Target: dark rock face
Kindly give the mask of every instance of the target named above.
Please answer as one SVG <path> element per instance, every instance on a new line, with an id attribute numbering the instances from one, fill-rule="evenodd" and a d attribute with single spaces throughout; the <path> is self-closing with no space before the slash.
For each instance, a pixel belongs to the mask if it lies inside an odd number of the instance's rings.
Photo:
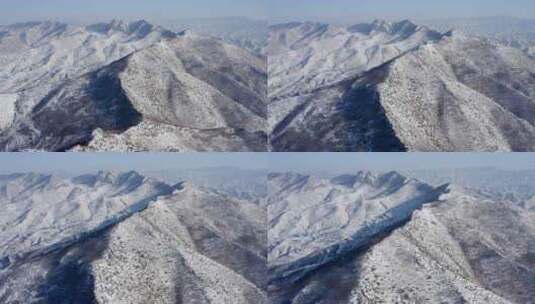
<path id="1" fill-rule="evenodd" d="M 213 232 L 199 225 L 194 225 L 189 228 L 190 233 L 193 237 L 198 250 L 208 257 L 232 269 L 252 282 L 261 289 L 265 289 L 267 284 L 266 279 L 267 271 L 266 256 L 259 256 L 253 252 L 243 248 L 242 246 L 263 246 L 252 232 L 250 236 L 245 235 L 239 239 L 239 244 L 229 243 Z"/>
<path id="2" fill-rule="evenodd" d="M 10 266 L 11 263 L 9 257 L 5 257 L 1 259 L 0 260 L 0 270 L 2 270 Z"/>
<path id="3" fill-rule="evenodd" d="M 373 82 L 366 82 L 369 80 L 377 83 L 374 77 L 380 77 L 387 69 L 379 69 L 372 74 L 356 80 L 349 80 L 331 87 L 319 89 L 304 95 L 304 101 L 299 105 L 274 128 L 270 138 L 271 150 L 276 151 L 301 151 L 305 152 L 338 151 L 405 151 L 405 147 L 396 136 L 380 102 L 380 96 Z M 305 117 L 302 118 L 303 113 L 307 113 Z"/>
<path id="4" fill-rule="evenodd" d="M 261 70 L 257 68 L 243 64 L 237 64 L 228 59 L 228 55 L 224 53 L 220 42 L 207 39 L 203 39 L 191 44 L 191 48 L 199 51 L 194 56 L 185 54 L 177 50 L 177 54 L 181 59 L 187 72 L 199 79 L 219 89 L 222 93 L 259 116 L 267 119 L 266 99 L 267 93 L 267 74 L 265 70 Z"/>
<path id="5" fill-rule="evenodd" d="M 101 253 L 107 247 L 107 235 L 109 228 L 93 233 L 73 245 L 50 252 L 35 253 L 17 261 L 9 268 L 5 274 L 0 275 L 0 281 L 15 279 L 19 277 L 25 278 L 28 297 L 27 300 L 31 300 L 37 303 L 50 304 L 55 303 L 72 304 L 70 303 L 93 304 L 98 303 L 95 297 L 94 284 L 94 279 L 91 268 L 91 262 L 100 257 Z M 35 267 L 45 269 L 44 275 L 38 277 L 25 275 Z M 4 290 L 4 294 L 0 296 L 8 300 L 12 295 Z"/>
<path id="6" fill-rule="evenodd" d="M 124 67 L 125 62 L 117 62 L 108 69 L 100 70 L 62 85 L 48 94 L 33 108 L 29 118 L 21 116 L 14 123 L 11 129 L 5 131 L 6 135 L 3 139 L 2 150 L 17 151 L 31 148 L 53 151 L 64 151 L 76 145 L 85 143 L 91 139 L 93 131 L 98 128 L 115 132 L 120 132 L 138 124 L 142 118 L 141 114 L 136 111 L 122 90 L 118 75 Z"/>
<path id="7" fill-rule="evenodd" d="M 90 262 L 99 257 L 100 253 L 106 246 L 106 232 L 104 231 L 95 234 L 86 241 L 51 255 L 43 258 L 44 262 L 49 268 L 45 278 L 36 288 L 38 301 L 40 303 L 61 303 L 68 304 L 73 303 L 90 304 L 94 304 L 98 303 L 95 296 L 94 285 L 94 279 L 91 268 Z"/>
<path id="8" fill-rule="evenodd" d="M 271 285 L 269 291 L 270 303 L 274 304 L 279 303 L 293 303 L 297 304 L 316 303 L 334 304 L 337 303 L 349 303 L 351 290 L 358 284 L 360 268 L 360 260 L 363 256 L 365 249 L 361 249 L 351 253 L 319 268 L 297 282 L 291 284 Z"/>

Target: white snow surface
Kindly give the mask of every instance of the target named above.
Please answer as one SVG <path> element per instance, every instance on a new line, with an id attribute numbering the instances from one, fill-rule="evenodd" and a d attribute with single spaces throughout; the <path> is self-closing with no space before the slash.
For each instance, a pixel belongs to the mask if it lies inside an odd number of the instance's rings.
<path id="1" fill-rule="evenodd" d="M 408 219 L 414 210 L 435 199 L 436 193 L 433 187 L 413 179 L 408 179 L 394 172 L 379 175 L 362 171 L 354 175 L 346 175 L 327 180 L 293 173 L 271 174 L 268 183 L 269 190 L 268 203 L 268 216 L 269 230 L 268 234 L 269 248 L 268 259 L 270 267 L 281 269 L 279 275 L 299 270 L 316 267 L 331 260 L 340 254 L 350 251 L 366 244 L 378 233 L 390 229 Z"/>
<path id="2" fill-rule="evenodd" d="M 221 197 L 200 190 L 191 185 L 186 184 L 183 189 L 166 198 L 158 200 L 147 209 L 118 224 L 111 233 L 107 248 L 103 253 L 103 258 L 95 261 L 92 265 L 95 276 L 95 291 L 99 303 L 174 303 L 178 301 L 205 301 L 205 303 L 250 303 L 254 301 L 264 304 L 267 300 L 264 292 L 237 272 L 209 258 L 197 249 L 190 232 L 192 227 L 181 219 L 191 212 L 192 222 L 201 221 L 210 230 L 216 231 L 230 242 L 236 237 L 233 233 L 239 233 L 240 225 L 252 223 L 260 226 L 264 221 L 260 211 L 244 202 L 233 205 L 220 201 Z M 210 214 L 214 206 L 202 205 L 215 203 L 225 204 L 232 216 L 246 215 L 247 220 L 232 224 L 222 231 L 216 227 L 232 217 Z M 195 294 L 195 289 L 201 290 L 202 294 Z"/>
<path id="3" fill-rule="evenodd" d="M 2 108 L 2 110 L 0 114 L 0 129 L 3 129 L 10 126 L 12 122 L 15 115 L 15 107 L 17 98 L 17 94 L 0 94 L 0 105 Z"/>
<path id="4" fill-rule="evenodd" d="M 270 254 L 282 244 L 291 244 L 303 240 L 299 248 L 318 250 L 320 255 L 309 254 L 285 267 L 274 264 L 281 260 L 285 261 L 300 253 L 290 247 L 279 257 L 270 255 L 272 303 L 309 303 L 310 299 L 323 303 L 497 303 L 501 304 L 529 303 L 535 293 L 532 282 L 535 276 L 531 258 L 534 252 L 535 214 L 530 210 L 506 201 L 495 200 L 475 190 L 452 184 L 430 189 L 436 190 L 426 203 L 414 207 L 401 224 L 392 226 L 378 224 L 375 237 L 363 230 L 359 233 L 368 239 L 367 245 L 344 250 L 344 238 L 349 226 L 339 209 L 349 210 L 351 198 L 348 193 L 361 191 L 361 211 L 349 218 L 356 218 L 360 215 L 370 217 L 365 222 L 372 226 L 374 221 L 388 224 L 388 220 L 375 217 L 366 212 L 373 207 L 365 204 L 367 200 L 379 205 L 397 192 L 390 178 L 387 183 L 379 182 L 382 176 L 363 172 L 355 175 L 343 175 L 327 180 L 291 173 L 270 175 L 270 190 L 273 194 L 268 204 L 269 224 L 271 229 L 282 224 L 287 230 L 278 229 L 276 234 L 269 231 Z M 321 250 L 325 240 L 339 241 L 329 250 Z M 285 217 L 286 213 L 278 214 L 277 210 L 287 210 L 291 217 Z M 400 178 L 401 185 L 407 184 L 407 179 Z M 329 228 L 338 231 L 339 236 L 331 232 Z M 286 235 L 284 240 L 278 239 L 279 235 Z M 299 211 L 292 214 L 292 208 Z M 303 229 L 303 223 L 310 229 Z"/>
<path id="5" fill-rule="evenodd" d="M 399 22 L 390 22 L 377 20 L 370 24 L 359 24 L 347 27 L 342 27 L 326 24 L 308 22 L 304 23 L 293 23 L 271 26 L 267 50 L 269 65 L 269 98 L 277 98 L 313 90 L 317 88 L 331 85 L 344 79 L 379 66 L 425 43 L 434 41 L 439 38 L 440 34 L 425 27 L 417 26 L 406 20 Z"/>
<path id="6" fill-rule="evenodd" d="M 439 201 L 426 205 L 420 210 L 415 211 L 410 222 L 387 237 L 369 250 L 362 259 L 362 271 L 359 284 L 353 289 L 350 303 L 373 303 L 377 301 L 396 302 L 402 301 L 415 302 L 454 302 L 463 299 L 471 303 L 525 303 L 535 291 L 530 286 L 530 280 L 535 274 L 522 257 L 530 254 L 530 247 L 535 229 L 534 212 L 525 212 L 510 205 L 486 199 L 471 191 L 458 186 L 450 186 L 448 193 L 440 196 Z M 494 255 L 492 262 L 484 260 Z"/>
<path id="7" fill-rule="evenodd" d="M 48 251 L 54 248 L 61 247 L 80 239 L 90 233 L 111 225 L 143 209 L 158 196 L 171 194 L 172 190 L 170 186 L 152 179 L 148 179 L 133 172 L 119 174 L 108 172 L 100 172 L 94 175 L 86 175 L 70 179 L 64 179 L 51 175 L 44 175 L 31 173 L 25 174 L 6 175 L 0 177 L 0 206 L 3 211 L 0 215 L 0 229 L 2 237 L 0 239 L 0 256 L 15 260 L 29 253 L 43 251 Z"/>
<path id="8" fill-rule="evenodd" d="M 52 21 L 23 23 L 5 26 L 0 29 L 5 32 L 0 39 L 0 92 L 14 92 L 52 82 L 56 82 L 81 75 L 99 67 L 106 65 L 138 50 L 146 47 L 162 39 L 174 36 L 171 32 L 142 21 L 127 23 L 115 20 L 107 24 L 96 24 L 82 28 Z"/>

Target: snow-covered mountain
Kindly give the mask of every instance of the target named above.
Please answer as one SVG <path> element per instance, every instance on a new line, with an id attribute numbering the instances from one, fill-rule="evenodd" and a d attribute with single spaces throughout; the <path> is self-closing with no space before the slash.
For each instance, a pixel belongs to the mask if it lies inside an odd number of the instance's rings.
<path id="1" fill-rule="evenodd" d="M 1 223 L 2 235 L 0 257 L 16 260 L 34 252 L 53 250 L 59 244 L 68 244 L 93 231 L 102 229 L 119 221 L 148 206 L 149 202 L 162 195 L 167 195 L 173 192 L 173 188 L 166 184 L 151 179 L 147 179 L 134 172 L 115 175 L 111 173 L 100 172 L 95 175 L 86 175 L 67 180 L 48 175 L 34 174 L 14 174 L 0 177 L 0 200 L 2 208 Z"/>
<path id="2" fill-rule="evenodd" d="M 274 174 L 269 175 L 269 195 L 268 199 L 269 245 L 268 259 L 273 281 L 295 282 L 308 273 L 340 256 L 352 251 L 369 243 L 372 239 L 409 219 L 413 211 L 428 202 L 436 200 L 442 189 L 437 189 L 413 179 L 408 179 L 394 172 L 378 175 L 367 172 L 360 172 L 355 175 L 344 175 L 328 180 L 318 179 L 314 177 L 290 173 Z"/>
<path id="3" fill-rule="evenodd" d="M 426 206 L 415 212 L 410 222 L 384 239 L 365 254 L 361 261 L 360 285 L 350 294 L 356 303 L 366 300 L 372 303 L 377 300 L 395 301 L 411 299 L 417 302 L 455 302 L 464 301 L 468 303 L 530 303 L 535 295 L 535 289 L 532 283 L 535 279 L 535 270 L 533 262 L 535 238 L 535 213 L 526 212 L 509 204 L 486 199 L 466 190 L 452 187 L 448 193 L 440 197 L 440 201 Z"/>
<path id="4" fill-rule="evenodd" d="M 534 298 L 535 210 L 456 185 L 433 186 L 395 172 L 378 174 L 362 171 L 326 179 L 295 173 L 270 173 L 267 179 L 268 193 L 263 204 L 189 182 L 167 183 L 132 172 L 123 173 L 103 172 L 66 178 L 34 173 L 1 175 L 0 183 L 0 302 L 5 303 L 356 303 L 398 302 L 407 303 L 529 303 Z"/>
<path id="5" fill-rule="evenodd" d="M 346 27 L 315 23 L 296 23 L 277 25 L 270 27 L 268 82 L 269 94 L 268 117 L 271 149 L 278 151 L 525 151 L 535 151 L 535 125 L 533 109 L 535 97 L 535 60 L 522 50 L 485 38 L 467 35 L 457 31 L 442 33 L 406 21 L 398 22 L 375 21 Z"/>
<path id="6" fill-rule="evenodd" d="M 270 303 L 530 303 L 535 293 L 532 282 L 535 278 L 533 259 L 535 251 L 535 214 L 509 203 L 490 199 L 475 192 L 455 185 L 446 185 L 436 188 L 422 182 L 404 177 L 394 172 L 376 175 L 365 171 L 354 175 L 344 175 L 327 180 L 293 173 L 271 174 L 269 178 L 270 192 L 268 202 L 268 261 L 270 277 Z"/>
<path id="7" fill-rule="evenodd" d="M 186 182 L 172 186 L 133 172 L 120 174 L 101 172 L 67 179 L 35 174 L 17 174 L 1 177 L 1 190 L 0 205 L 3 211 L 0 220 L 0 300 L 4 303 L 264 303 L 268 300 L 265 292 L 266 280 L 266 210 L 255 204 L 199 188 Z"/>
<path id="8" fill-rule="evenodd" d="M 56 151 L 72 149 L 78 150 L 159 151 L 233 151 L 266 150 L 266 59 L 218 39 L 187 32 L 175 33 L 143 21 L 128 23 L 113 21 L 108 23 L 77 27 L 54 22 L 18 24 L 0 27 L 0 99 L 7 110 L 0 119 L 0 149 L 11 151 L 34 149 Z"/>
<path id="9" fill-rule="evenodd" d="M 286 96 L 301 94 L 335 84 L 345 79 L 378 66 L 422 44 L 439 39 L 441 35 L 424 27 L 419 27 L 407 21 L 396 23 L 389 23 L 385 21 L 376 21 L 370 24 L 359 24 L 348 27 L 341 27 L 325 24 L 308 22 L 304 23 L 291 23 L 271 26 L 267 52 L 269 56 L 269 98 L 274 99 L 280 99 Z"/>

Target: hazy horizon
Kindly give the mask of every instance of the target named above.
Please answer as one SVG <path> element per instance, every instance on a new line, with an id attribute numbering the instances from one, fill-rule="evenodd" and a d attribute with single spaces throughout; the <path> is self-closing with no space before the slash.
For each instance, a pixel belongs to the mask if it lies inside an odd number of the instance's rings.
<path id="1" fill-rule="evenodd" d="M 89 1 L 63 0 L 27 0 L 23 1 L 3 0 L 0 3 L 0 24 L 7 24 L 32 21 L 53 20 L 75 23 L 100 22 L 113 19 L 130 20 L 146 19 L 150 20 L 189 19 L 240 17 L 245 17 L 253 19 L 266 19 L 266 1 L 262 0 L 253 1 L 241 0 L 184 0 L 180 1 L 166 0 L 155 0 L 151 1 L 137 0 L 116 0 L 112 1 L 96 0 Z"/>
<path id="2" fill-rule="evenodd" d="M 114 20 L 118 20 L 128 22 L 143 20 L 155 24 L 164 25 L 174 21 L 181 23 L 187 24 L 188 22 L 197 23 L 204 21 L 208 22 L 238 19 L 243 19 L 255 22 L 264 22 L 271 25 L 294 22 L 309 22 L 328 23 L 338 25 L 351 25 L 359 23 L 370 23 L 376 20 L 384 20 L 393 22 L 407 20 L 411 21 L 417 24 L 433 21 L 472 20 L 492 18 L 503 18 L 521 20 L 531 20 L 535 21 L 535 17 L 529 18 L 524 17 L 500 15 L 492 16 L 466 17 L 423 18 L 397 17 L 399 18 L 385 17 L 378 17 L 370 16 L 366 17 L 352 16 L 346 16 L 324 17 L 320 16 L 300 17 L 276 17 L 272 18 L 264 17 L 238 16 L 198 17 L 172 17 L 168 18 L 140 17 L 107 17 L 83 18 L 79 19 L 66 17 L 50 17 L 34 18 L 15 20 L 4 22 L 5 18 L 0 21 L 0 26 L 20 23 L 54 21 L 74 25 L 87 25 L 104 22 L 110 22 Z"/>
<path id="3" fill-rule="evenodd" d="M 57 172 L 80 173 L 96 172 L 100 170 L 121 171 L 149 171 L 210 168 L 221 167 L 232 167 L 253 170 L 267 168 L 267 153 L 230 153 L 226 152 L 194 153 L 115 153 L 108 152 L 92 153 L 58 153 L 40 152 L 38 153 L 0 153 L 0 173 L 45 172 Z"/>
<path id="4" fill-rule="evenodd" d="M 401 170 L 468 169 L 490 168 L 519 171 L 526 169 L 535 169 L 535 153 L 475 153 L 471 152 L 461 153 L 424 153 L 420 152 L 410 153 L 386 153 L 375 152 L 371 153 L 281 153 L 269 158 L 270 171 L 282 172 L 287 171 L 306 172 L 323 171 L 327 172 L 350 173 L 357 170 L 384 171 Z"/>
<path id="5" fill-rule="evenodd" d="M 179 2 L 170 0 L 145 1 L 141 0 L 118 0 L 112 1 L 96 0 L 92 1 L 60 0 L 28 0 L 24 1 L 4 0 L 0 2 L 0 24 L 7 24 L 33 21 L 54 20 L 71 23 L 86 23 L 107 21 L 112 19 L 131 20 L 144 19 L 155 22 L 170 20 L 218 19 L 223 18 L 247 18 L 255 20 L 265 20 L 274 23 L 293 21 L 313 21 L 341 23 L 369 21 L 375 19 L 397 20 L 408 19 L 412 20 L 472 18 L 487 17 L 507 17 L 535 19 L 535 2 L 524 0 L 505 1 L 497 0 L 474 0 L 469 3 L 458 0 L 440 3 L 420 0 L 397 1 L 393 0 L 374 1 L 370 0 L 338 0 L 334 1 L 316 0 L 295 0 L 291 1 L 275 0 L 256 0 L 252 1 L 240 0 L 184 0 Z"/>
<path id="6" fill-rule="evenodd" d="M 164 171 L 219 168 L 231 168 L 251 170 L 264 170 L 272 172 L 318 172 L 349 173 L 361 170 L 377 171 L 381 172 L 395 170 L 416 170 L 490 168 L 518 171 L 525 169 L 535 169 L 535 153 L 376 153 L 133 153 L 129 154 L 115 153 L 1 153 L 0 158 L 0 173 L 45 172 L 83 173 L 94 172 L 101 170 L 122 171 Z"/>
<path id="7" fill-rule="evenodd" d="M 334 1 L 318 0 L 293 0 L 290 4 L 283 0 L 271 0 L 267 15 L 273 18 L 285 19 L 308 18 L 327 18 L 384 19 L 412 19 L 416 20 L 429 19 L 445 19 L 507 16 L 521 18 L 535 18 L 535 2 L 526 0 L 514 0 L 510 1 L 498 0 L 476 0 L 466 1 L 456 0 L 436 2 L 437 1 L 413 0 L 400 1 L 394 0 L 338 0 Z"/>

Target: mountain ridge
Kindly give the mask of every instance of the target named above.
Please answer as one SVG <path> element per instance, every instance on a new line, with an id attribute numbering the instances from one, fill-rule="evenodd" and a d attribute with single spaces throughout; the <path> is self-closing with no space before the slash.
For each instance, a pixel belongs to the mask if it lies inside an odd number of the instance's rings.
<path id="1" fill-rule="evenodd" d="M 529 286 L 533 276 L 530 259 L 533 249 L 529 244 L 533 242 L 534 220 L 533 213 L 527 209 L 480 194 L 477 190 L 465 188 L 456 184 L 446 184 L 437 188 L 438 192 L 425 203 L 414 206 L 404 219 L 391 226 L 383 225 L 373 235 L 358 231 L 355 235 L 369 238 L 358 246 L 344 246 L 344 234 L 337 239 L 341 242 L 329 247 L 322 247 L 320 241 L 329 232 L 323 229 L 319 235 L 314 228 L 298 221 L 292 221 L 292 227 L 305 227 L 307 232 L 294 234 L 272 227 L 281 221 L 281 215 L 268 204 L 268 213 L 270 217 L 270 251 L 278 245 L 277 238 L 282 236 L 286 241 L 304 240 L 300 247 L 310 248 L 312 253 L 295 261 L 297 266 L 282 268 L 270 253 L 268 264 L 271 272 L 269 289 L 271 303 L 307 303 L 314 302 L 337 303 L 373 303 L 382 301 L 431 303 L 438 302 L 459 302 L 526 303 L 535 290 Z M 392 173 L 374 174 L 365 171 L 354 174 L 339 175 L 323 181 L 310 180 L 310 185 L 292 183 L 291 174 L 272 174 L 270 179 L 280 179 L 282 184 L 274 188 L 289 192 L 285 196 L 277 191 L 271 191 L 273 201 L 281 201 L 284 209 L 283 214 L 291 214 L 292 206 L 297 207 L 308 204 L 312 212 L 306 209 L 294 214 L 296 218 L 305 217 L 314 212 L 319 216 L 318 221 L 327 227 L 333 223 L 331 215 L 323 211 L 335 195 L 335 191 L 321 191 L 330 182 L 344 189 L 359 189 L 361 180 L 367 185 L 373 185 L 379 175 L 385 180 L 398 176 Z M 367 211 L 362 207 L 354 217 L 363 216 Z M 366 196 L 377 197 L 375 193 L 368 188 Z M 290 200 L 283 197 L 290 197 L 289 193 L 300 199 Z M 323 203 L 310 206 L 311 199 Z M 295 174 L 297 180 L 305 180 L 303 175 Z M 283 254 L 296 254 L 288 249 Z M 299 185 L 299 187 L 284 187 L 284 185 Z M 343 201 L 339 201 L 336 206 L 342 205 Z"/>
<path id="2" fill-rule="evenodd" d="M 434 188 L 413 179 L 408 179 L 395 172 L 378 175 L 367 172 L 360 172 L 352 177 L 355 183 L 350 185 L 339 183 L 339 177 L 328 180 L 315 179 L 302 175 L 272 175 L 268 178 L 271 186 L 268 208 L 271 238 L 270 245 L 269 265 L 272 272 L 271 283 L 277 285 L 286 282 L 294 283 L 311 271 L 343 255 L 366 245 L 377 234 L 406 221 L 415 209 L 420 208 L 423 204 L 436 201 L 440 195 L 446 191 L 447 185 Z M 301 229 L 306 229 L 308 237 L 302 239 L 302 244 L 294 235 L 302 235 Z M 373 211 L 372 206 L 378 204 L 383 207 L 383 211 Z M 340 226 L 340 232 L 330 227 L 329 223 L 335 227 Z M 359 212 L 369 212 L 363 219 Z M 318 215 L 323 216 L 321 220 L 313 218 Z M 298 249 L 308 247 L 315 249 L 307 250 Z M 325 222 L 327 226 L 320 227 L 321 222 Z"/>
<path id="3" fill-rule="evenodd" d="M 0 142 L 3 150 L 13 151 L 28 150 L 62 151 L 71 149 L 80 150 L 99 150 L 111 146 L 124 150 L 176 150 L 199 151 L 203 142 L 206 150 L 266 150 L 264 125 L 266 117 L 265 94 L 266 65 L 261 58 L 244 49 L 230 45 L 219 39 L 183 33 L 177 34 L 143 21 L 129 22 L 113 21 L 109 23 L 67 28 L 67 33 L 54 38 L 44 34 L 44 45 L 23 49 L 31 57 L 16 67 L 5 66 L 0 71 L 0 79 L 7 79 L 0 91 L 13 109 L 1 119 Z M 23 55 L 2 49 L 17 34 L 8 32 L 0 40 L 0 61 L 16 63 Z M 50 118 L 66 122 L 53 127 L 48 122 Z M 153 140 L 153 134 L 161 129 L 161 140 Z M 213 147 L 205 147 L 209 138 L 213 141 Z M 48 23 L 33 23 L 29 26 L 38 27 Z M 156 82 L 154 74 L 158 74 L 163 83 Z M 24 33 L 31 30 L 17 29 Z M 195 140 L 195 136 L 205 140 Z M 76 66 L 70 64 L 76 60 Z M 57 115 L 66 117 L 59 119 Z"/>
<path id="4" fill-rule="evenodd" d="M 439 32 L 405 21 L 394 23 L 376 21 L 357 25 L 343 27 L 314 23 L 299 23 L 273 28 L 271 35 L 272 58 L 269 68 L 269 136 L 271 149 L 275 151 L 414 151 L 532 151 L 531 139 L 535 134 L 532 119 L 531 106 L 534 94 L 531 89 L 533 60 L 522 50 L 512 48 L 486 38 L 467 36 L 457 31 Z M 460 121 L 469 131 L 468 140 L 460 135 Z M 400 45 L 396 50 L 387 51 L 395 45 Z"/>
<path id="5" fill-rule="evenodd" d="M 88 187 L 84 205 L 91 206 L 95 203 L 108 206 L 113 202 L 125 205 L 125 209 L 110 217 L 101 219 L 95 209 L 88 218 L 91 222 L 103 220 L 102 224 L 92 226 L 76 224 L 87 228 L 72 237 L 64 238 L 56 234 L 47 247 L 42 245 L 44 239 L 34 237 L 31 233 L 36 227 L 30 226 L 23 231 L 35 241 L 31 251 L 23 249 L 6 256 L 0 253 L 0 298 L 6 301 L 40 301 L 51 303 L 59 300 L 83 303 L 114 301 L 114 303 L 167 303 L 171 302 L 188 303 L 201 299 L 208 303 L 235 303 L 266 302 L 265 281 L 263 210 L 257 205 L 205 190 L 187 182 L 171 186 L 143 176 L 134 171 L 122 172 L 101 171 L 68 179 L 56 178 L 56 183 L 49 187 L 36 187 L 32 185 L 44 179 L 50 179 L 51 175 L 31 174 L 0 175 L 0 187 L 5 188 L 11 193 L 19 186 L 22 193 L 29 197 L 30 191 L 38 204 L 43 202 L 34 195 L 44 196 L 43 191 L 51 191 L 60 203 L 63 195 L 70 197 Z M 3 223 L 5 219 L 15 218 L 15 223 L 7 226 L 18 226 L 20 218 L 9 207 L 12 201 L 24 205 L 24 199 L 11 196 L 6 199 L 0 190 L 0 205 L 7 206 L 7 212 L 0 217 L 0 228 L 4 237 L 8 231 Z M 60 234 L 66 235 L 71 224 L 58 222 L 53 226 L 45 222 L 44 230 L 63 227 Z M 23 234 L 14 237 L 0 240 L 11 242 L 10 250 L 15 251 L 17 242 L 25 243 Z M 43 208 L 47 209 L 47 217 L 54 213 L 58 204 L 49 200 Z M 80 209 L 68 211 L 70 219 L 85 212 Z M 88 195 L 103 192 L 103 199 L 90 200 Z M 79 190 L 66 192 L 63 188 L 72 186 Z M 21 183 L 26 178 L 28 183 Z"/>

